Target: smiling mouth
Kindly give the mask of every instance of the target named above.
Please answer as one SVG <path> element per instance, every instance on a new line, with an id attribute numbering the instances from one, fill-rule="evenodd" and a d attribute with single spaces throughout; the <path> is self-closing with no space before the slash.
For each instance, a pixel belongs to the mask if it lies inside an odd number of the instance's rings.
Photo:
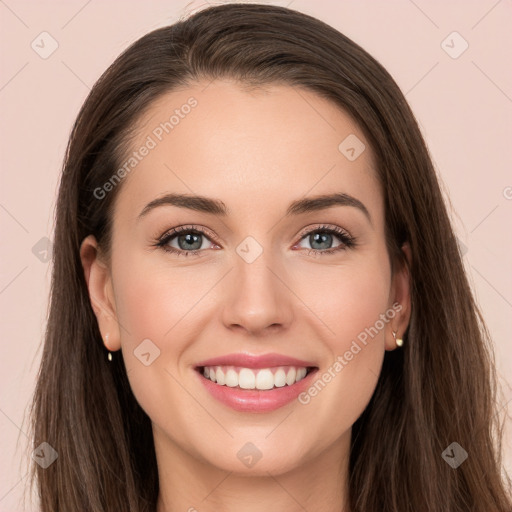
<path id="1" fill-rule="evenodd" d="M 308 375 L 318 369 L 318 367 L 286 366 L 281 366 L 255 369 L 236 366 L 200 366 L 195 368 L 203 378 L 207 379 L 220 386 L 224 386 L 241 390 L 255 390 L 262 391 L 275 389 L 289 387 L 302 380 Z"/>

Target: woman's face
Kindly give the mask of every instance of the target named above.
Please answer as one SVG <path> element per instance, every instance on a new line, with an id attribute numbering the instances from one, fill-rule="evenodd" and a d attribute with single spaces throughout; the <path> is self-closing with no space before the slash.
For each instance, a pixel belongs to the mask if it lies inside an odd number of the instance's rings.
<path id="1" fill-rule="evenodd" d="M 233 81 L 220 80 L 200 83 L 168 94 L 153 104 L 140 124 L 131 151 L 124 162 L 123 184 L 115 203 L 111 260 L 109 268 L 96 259 L 92 264 L 88 281 L 102 335 L 109 334 L 107 348 L 121 349 L 134 395 L 152 421 L 159 464 L 168 453 L 176 460 L 194 459 L 199 466 L 250 474 L 282 473 L 312 461 L 328 449 L 335 461 L 347 452 L 352 424 L 360 416 L 375 389 L 385 350 L 394 348 L 392 329 L 404 334 L 409 308 L 406 271 L 392 273 L 384 235 L 384 205 L 369 144 L 358 126 L 332 103 L 304 89 L 273 85 L 249 92 Z M 200 196 L 203 200 L 178 200 L 177 195 Z M 205 364 L 219 381 L 204 377 Z M 315 201 L 319 196 L 333 196 L 331 200 Z M 101 189 L 110 194 L 114 182 Z M 155 202 L 172 193 L 175 198 Z M 172 236 L 175 227 L 184 230 Z"/>

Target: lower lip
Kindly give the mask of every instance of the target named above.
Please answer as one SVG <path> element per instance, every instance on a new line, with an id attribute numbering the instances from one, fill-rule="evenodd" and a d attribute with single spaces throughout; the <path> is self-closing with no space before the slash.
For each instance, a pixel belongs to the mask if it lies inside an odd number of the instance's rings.
<path id="1" fill-rule="evenodd" d="M 305 376 L 306 377 L 290 386 L 286 385 L 280 388 L 275 388 L 268 390 L 245 390 L 217 384 L 208 379 L 196 370 L 198 376 L 205 387 L 211 394 L 216 399 L 235 410 L 242 412 L 263 413 L 273 411 L 282 407 L 294 400 L 302 392 L 309 386 L 313 375 L 317 372 L 316 368 Z"/>

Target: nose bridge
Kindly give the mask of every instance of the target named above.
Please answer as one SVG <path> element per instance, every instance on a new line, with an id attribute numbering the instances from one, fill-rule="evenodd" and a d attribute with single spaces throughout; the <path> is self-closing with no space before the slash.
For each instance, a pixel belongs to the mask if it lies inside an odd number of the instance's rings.
<path id="1" fill-rule="evenodd" d="M 252 237 L 247 237 L 237 246 L 234 261 L 233 283 L 231 294 L 224 310 L 224 321 L 227 326 L 236 324 L 252 332 L 257 332 L 276 324 L 287 325 L 291 317 L 291 307 L 289 293 L 283 283 L 285 279 L 281 275 L 283 268 L 270 247 L 265 247 Z"/>

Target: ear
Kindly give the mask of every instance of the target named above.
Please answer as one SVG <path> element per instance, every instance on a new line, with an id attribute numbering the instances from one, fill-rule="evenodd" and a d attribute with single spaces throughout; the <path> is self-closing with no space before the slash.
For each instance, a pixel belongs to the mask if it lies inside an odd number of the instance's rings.
<path id="1" fill-rule="evenodd" d="M 82 242 L 80 249 L 80 256 L 89 293 L 92 308 L 96 316 L 105 347 L 110 351 L 118 351 L 121 347 L 119 326 L 117 319 L 115 303 L 110 270 L 105 263 L 101 261 L 97 242 L 93 235 L 89 235 Z"/>
<path id="2" fill-rule="evenodd" d="M 385 346 L 386 350 L 394 350 L 397 346 L 393 334 L 395 330 L 397 338 L 402 338 L 409 324 L 411 313 L 411 285 L 410 268 L 412 261 L 412 255 L 410 246 L 407 241 L 402 247 L 402 251 L 406 257 L 407 264 L 403 263 L 396 269 L 392 279 L 390 298 L 391 305 L 396 305 L 394 318 L 389 321 L 386 335 Z"/>

